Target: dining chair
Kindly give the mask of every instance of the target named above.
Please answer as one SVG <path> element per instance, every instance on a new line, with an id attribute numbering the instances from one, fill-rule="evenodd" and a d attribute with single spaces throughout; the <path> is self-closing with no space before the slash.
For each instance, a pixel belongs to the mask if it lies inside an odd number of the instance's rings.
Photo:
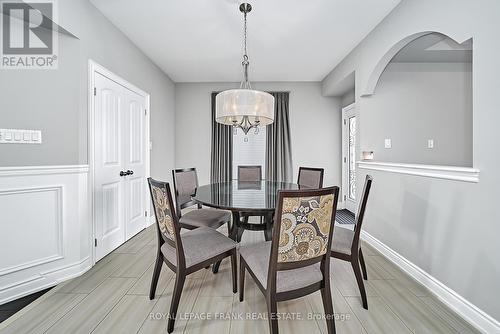
<path id="1" fill-rule="evenodd" d="M 174 288 L 168 317 L 167 332 L 171 334 L 173 330 L 178 307 L 186 276 L 217 262 L 227 257 L 231 257 L 232 277 L 232 285 L 233 293 L 237 293 L 237 286 L 236 277 L 237 273 L 236 264 L 236 249 L 237 243 L 211 228 L 201 227 L 180 234 L 181 225 L 175 212 L 169 184 L 148 178 L 148 181 L 156 219 L 158 246 L 154 270 L 149 295 L 150 300 L 154 299 L 161 268 L 164 262 L 176 274 Z"/>
<path id="2" fill-rule="evenodd" d="M 262 166 L 259 165 L 253 166 L 238 165 L 238 181 L 241 182 L 260 182 L 262 179 Z"/>
<path id="3" fill-rule="evenodd" d="M 366 175 L 364 186 L 361 196 L 361 201 L 355 219 L 354 231 L 346 228 L 337 228 L 333 237 L 331 252 L 331 257 L 350 262 L 353 269 L 360 292 L 362 300 L 363 308 L 368 309 L 367 299 L 363 279 L 367 280 L 367 276 L 366 267 L 359 239 L 364 216 L 368 199 L 373 179 L 371 175 Z M 363 277 L 361 276 L 360 265 L 362 271 Z"/>
<path id="4" fill-rule="evenodd" d="M 231 212 L 222 210 L 210 209 L 202 208 L 200 204 L 192 200 L 191 196 L 195 194 L 198 183 L 196 168 L 189 168 L 187 169 L 178 169 L 172 170 L 174 189 L 176 200 L 176 208 L 180 226 L 183 228 L 191 230 L 201 227 L 208 227 L 216 229 L 228 222 L 228 233 L 230 233 Z M 183 214 L 181 210 L 193 206 L 197 206 L 197 210 L 189 211 Z"/>
<path id="5" fill-rule="evenodd" d="M 239 300 L 243 302 L 244 294 L 245 269 L 249 272 L 266 299 L 270 332 L 274 334 L 278 332 L 277 302 L 293 299 L 308 295 L 318 290 L 321 291 L 328 333 L 335 333 L 334 315 L 330 284 L 330 250 L 339 192 L 338 186 L 320 189 L 279 191 L 277 207 L 275 213 L 275 224 L 271 241 L 240 247 Z"/>
<path id="6" fill-rule="evenodd" d="M 323 186 L 324 168 L 299 167 L 298 179 L 297 184 L 302 188 L 311 188 L 315 189 L 322 188 Z"/>
<path id="7" fill-rule="evenodd" d="M 255 182 L 260 182 L 262 179 L 262 166 L 258 165 L 253 166 L 247 165 L 238 165 L 238 183 L 243 182 L 241 183 L 250 182 L 248 183 Z M 249 217 L 254 216 L 260 217 L 260 222 L 262 225 L 263 219 L 263 215 L 256 213 L 244 212 L 240 212 L 240 217 L 242 217 L 244 224 L 248 224 Z M 241 238 L 242 232 L 241 230 L 237 235 L 238 240 L 242 239 Z"/>

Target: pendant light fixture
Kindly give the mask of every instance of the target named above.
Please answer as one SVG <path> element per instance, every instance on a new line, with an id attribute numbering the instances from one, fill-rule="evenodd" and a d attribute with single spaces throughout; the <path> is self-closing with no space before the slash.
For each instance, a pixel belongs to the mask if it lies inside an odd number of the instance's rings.
<path id="1" fill-rule="evenodd" d="M 269 93 L 252 89 L 248 77 L 249 58 L 247 54 L 247 14 L 251 11 L 252 7 L 249 3 L 242 3 L 238 9 L 244 14 L 244 52 L 242 65 L 244 77 L 239 89 L 232 89 L 221 92 L 216 96 L 216 121 L 221 124 L 232 125 L 235 129 L 240 128 L 246 135 L 253 127 L 258 133 L 258 127 L 267 125 L 273 123 L 274 119 L 274 106 L 275 100 L 273 96 Z"/>

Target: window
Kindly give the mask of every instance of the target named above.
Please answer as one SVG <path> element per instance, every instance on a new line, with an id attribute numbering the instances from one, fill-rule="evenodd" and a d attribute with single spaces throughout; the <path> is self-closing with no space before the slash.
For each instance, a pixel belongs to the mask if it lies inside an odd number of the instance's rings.
<path id="1" fill-rule="evenodd" d="M 233 133 L 233 179 L 237 179 L 238 171 L 238 166 L 243 165 L 258 165 L 262 166 L 262 171 L 263 179 L 265 176 L 265 165 L 266 143 L 266 127 L 260 127 L 257 135 L 253 129 L 249 131 L 246 136 L 241 129 L 239 129 Z"/>

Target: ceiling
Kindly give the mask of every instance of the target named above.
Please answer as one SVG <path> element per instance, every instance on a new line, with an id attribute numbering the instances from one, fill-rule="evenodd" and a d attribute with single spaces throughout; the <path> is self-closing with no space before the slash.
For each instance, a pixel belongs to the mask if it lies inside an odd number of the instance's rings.
<path id="1" fill-rule="evenodd" d="M 249 0 L 254 8 L 248 16 L 248 54 L 250 58 L 250 81 L 321 81 L 401 0 Z M 191 82 L 240 81 L 242 76 L 241 64 L 242 54 L 243 15 L 237 10 L 241 1 L 230 0 L 90 0 L 105 16 L 127 36 L 175 82 Z"/>
<path id="2" fill-rule="evenodd" d="M 451 62 L 468 63 L 472 62 L 472 40 L 468 40 L 460 44 L 447 36 L 437 33 L 431 33 L 418 38 L 411 42 L 398 52 L 391 62 L 422 62 L 426 63 L 431 62 L 435 62 L 439 63 L 446 62 Z"/>

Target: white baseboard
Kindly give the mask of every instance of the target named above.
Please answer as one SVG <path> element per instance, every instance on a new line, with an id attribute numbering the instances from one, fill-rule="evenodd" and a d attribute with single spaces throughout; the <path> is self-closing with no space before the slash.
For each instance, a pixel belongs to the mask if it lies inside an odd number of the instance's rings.
<path id="1" fill-rule="evenodd" d="M 23 297 L 42 290 L 52 287 L 65 281 L 79 276 L 89 270 L 92 266 L 90 257 L 87 257 L 82 260 L 71 264 L 62 266 L 59 268 L 38 274 L 21 282 L 17 282 L 9 286 L 1 287 L 0 290 L 0 305 Z"/>
<path id="2" fill-rule="evenodd" d="M 368 233 L 362 230 L 360 237 L 396 265 L 425 287 L 447 306 L 467 321 L 473 326 L 482 332 L 491 334 L 496 333 L 500 333 L 500 322 L 493 318 L 465 299 L 457 293 L 426 272 Z"/>

